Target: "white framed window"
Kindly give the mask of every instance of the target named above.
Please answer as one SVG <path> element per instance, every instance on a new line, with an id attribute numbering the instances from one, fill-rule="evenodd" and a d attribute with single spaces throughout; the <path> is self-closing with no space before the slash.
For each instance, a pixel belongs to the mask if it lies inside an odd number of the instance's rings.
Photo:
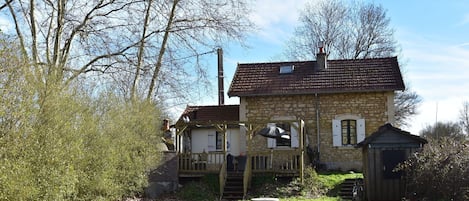
<path id="1" fill-rule="evenodd" d="M 208 151 L 219 151 L 223 150 L 223 133 L 216 131 L 213 133 L 209 133 L 208 136 Z"/>
<path id="2" fill-rule="evenodd" d="M 365 136 L 365 119 L 360 118 L 359 116 L 351 115 L 341 115 L 332 120 L 332 128 L 333 146 L 337 147 L 344 146 L 353 146 L 364 140 Z"/>
<path id="3" fill-rule="evenodd" d="M 292 122 L 294 123 L 287 123 L 275 124 L 279 127 L 283 129 L 288 133 L 289 133 L 290 139 L 283 139 L 267 138 L 267 144 L 268 148 L 276 148 L 285 147 L 298 148 L 299 146 L 299 127 L 297 122 Z"/>

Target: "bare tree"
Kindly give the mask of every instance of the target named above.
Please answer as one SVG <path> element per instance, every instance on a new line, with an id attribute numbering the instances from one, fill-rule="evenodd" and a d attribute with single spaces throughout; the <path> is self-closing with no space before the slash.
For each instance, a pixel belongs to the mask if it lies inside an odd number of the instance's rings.
<path id="1" fill-rule="evenodd" d="M 224 0 L 220 1 L 202 0 L 179 1 L 167 0 L 160 1 L 124 0 L 73 1 L 61 0 L 53 1 L 45 0 L 7 0 L 0 7 L 0 11 L 16 24 L 14 32 L 9 33 L 18 39 L 25 59 L 30 63 L 32 71 L 45 89 L 54 85 L 65 86 L 81 80 L 93 79 L 100 83 L 100 88 L 117 84 L 122 86 L 113 88 L 122 90 L 121 93 L 127 97 L 141 97 L 145 94 L 153 100 L 164 101 L 169 99 L 160 97 L 181 97 L 173 93 L 183 93 L 181 90 L 188 86 L 194 86 L 194 82 L 202 82 L 208 79 L 200 55 L 221 46 L 228 41 L 241 41 L 253 25 L 246 16 L 249 11 L 246 1 Z M 185 75 L 184 77 L 167 76 L 168 74 Z M 188 89 L 185 93 L 193 91 Z"/>
<path id="2" fill-rule="evenodd" d="M 397 92 L 394 99 L 395 103 L 395 120 L 397 125 L 408 125 L 408 122 L 410 118 L 411 117 L 417 114 L 418 114 L 417 108 L 421 102 L 422 100 L 421 98 L 416 92 L 410 91 L 406 87 L 405 91 L 401 92 Z"/>
<path id="3" fill-rule="evenodd" d="M 451 138 L 458 140 L 463 140 L 464 136 L 461 131 L 461 128 L 458 123 L 454 122 L 438 122 L 434 124 L 436 125 L 429 125 L 425 127 L 421 132 L 420 130 L 420 135 L 427 138 L 438 139 L 446 137 Z"/>
<path id="4" fill-rule="evenodd" d="M 328 58 L 337 59 L 356 59 L 389 56 L 395 53 L 396 43 L 393 37 L 394 30 L 389 27 L 390 19 L 386 16 L 386 12 L 382 6 L 371 3 L 357 3 L 353 4 L 344 2 L 339 0 L 321 1 L 317 4 L 307 4 L 302 12 L 300 16 L 301 25 L 296 29 L 295 36 L 289 43 L 286 53 L 291 59 L 310 59 L 315 58 L 317 50 L 317 44 L 323 41 Z"/>
<path id="5" fill-rule="evenodd" d="M 459 121 L 463 131 L 464 131 L 466 135 L 469 135 L 469 102 L 467 101 L 466 100 L 463 104 L 463 108 L 460 111 L 459 117 Z"/>
<path id="6" fill-rule="evenodd" d="M 285 56 L 293 60 L 311 60 L 315 58 L 318 50 L 318 43 L 323 42 L 328 59 L 360 59 L 393 56 L 396 52 L 397 43 L 394 39 L 394 30 L 389 26 L 390 18 L 386 15 L 386 11 L 382 6 L 371 3 L 357 2 L 351 3 L 347 1 L 335 0 L 330 1 L 321 1 L 315 4 L 311 3 L 306 5 L 300 16 L 301 25 L 297 27 L 293 38 L 289 41 L 285 52 Z M 395 97 L 396 121 L 397 125 L 406 125 L 409 118 L 417 113 L 417 108 L 421 102 L 419 95 L 407 88 L 402 92 L 397 92 Z"/>

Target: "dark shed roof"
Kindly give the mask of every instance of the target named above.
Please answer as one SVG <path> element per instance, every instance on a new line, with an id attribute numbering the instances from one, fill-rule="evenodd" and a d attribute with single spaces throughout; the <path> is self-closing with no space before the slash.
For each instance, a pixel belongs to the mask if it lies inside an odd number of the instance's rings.
<path id="1" fill-rule="evenodd" d="M 358 143 L 357 147 L 365 147 L 371 144 L 375 145 L 375 147 L 394 146 L 398 146 L 402 147 L 402 145 L 418 144 L 426 144 L 427 140 L 416 135 L 411 134 L 408 132 L 395 127 L 388 123 L 380 127 L 377 131 L 373 133 L 369 136 L 365 138 L 362 142 Z"/>
<path id="2" fill-rule="evenodd" d="M 361 59 L 355 60 L 327 60 L 327 69 L 320 69 L 316 61 L 275 62 L 271 63 L 256 63 L 238 64 L 235 74 L 228 93 L 229 96 L 239 96 L 284 95 L 303 94 L 326 93 L 359 92 L 386 91 L 404 90 L 405 88 L 401 73 L 398 64 L 397 57 L 389 57 L 387 58 Z M 292 72 L 283 74 L 279 73 L 282 66 L 295 66 Z"/>

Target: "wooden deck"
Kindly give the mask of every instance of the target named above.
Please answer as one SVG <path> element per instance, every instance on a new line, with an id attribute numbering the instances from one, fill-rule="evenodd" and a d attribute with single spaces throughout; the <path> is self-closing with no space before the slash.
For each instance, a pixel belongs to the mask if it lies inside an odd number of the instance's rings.
<path id="1" fill-rule="evenodd" d="M 234 163 L 239 167 L 234 167 L 234 171 L 242 171 L 248 168 L 252 171 L 252 174 L 273 173 L 279 175 L 284 175 L 299 176 L 301 165 L 301 152 L 298 150 L 273 150 L 269 151 L 248 153 L 246 161 Z M 179 153 L 179 173 L 183 175 L 200 175 L 213 173 L 218 174 L 226 158 L 224 152 L 211 152 L 207 153 Z"/>

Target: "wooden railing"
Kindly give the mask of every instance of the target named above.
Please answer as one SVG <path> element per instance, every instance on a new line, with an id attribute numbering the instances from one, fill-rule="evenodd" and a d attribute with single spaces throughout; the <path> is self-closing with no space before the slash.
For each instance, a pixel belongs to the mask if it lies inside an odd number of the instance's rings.
<path id="1" fill-rule="evenodd" d="M 299 175 L 301 168 L 301 154 L 300 150 L 275 150 L 257 152 L 250 152 L 248 155 L 245 166 L 245 170 L 251 170 L 250 174 L 261 173 L 281 173 Z M 220 169 L 225 162 L 226 156 L 221 152 L 211 152 L 207 153 L 179 153 L 179 173 L 220 173 Z"/>
<path id="2" fill-rule="evenodd" d="M 214 172 L 218 173 L 225 160 L 225 154 L 222 152 L 210 152 L 206 153 L 179 153 L 179 172 L 188 173 L 195 173 Z"/>
<path id="3" fill-rule="evenodd" d="M 247 193 L 247 191 L 251 184 L 252 174 L 252 162 L 251 160 L 247 160 L 246 163 L 243 176 L 243 197 L 245 197 Z"/>
<path id="4" fill-rule="evenodd" d="M 222 165 L 219 171 L 219 179 L 220 195 L 220 201 L 223 195 L 226 182 L 227 174 L 227 167 L 226 169 L 227 165 L 226 160 L 225 160 Z"/>
<path id="5" fill-rule="evenodd" d="M 253 152 L 249 153 L 251 164 L 251 168 L 254 173 L 270 172 L 281 173 L 286 173 L 299 174 L 301 166 L 301 152 L 298 150 L 272 150 L 268 151 L 258 152 Z"/>

